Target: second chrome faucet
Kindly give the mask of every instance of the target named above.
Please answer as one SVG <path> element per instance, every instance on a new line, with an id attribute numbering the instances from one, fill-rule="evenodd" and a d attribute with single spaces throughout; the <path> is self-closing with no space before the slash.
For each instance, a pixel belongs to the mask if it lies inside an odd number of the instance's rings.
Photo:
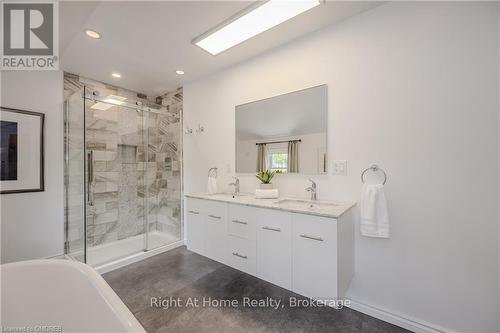
<path id="1" fill-rule="evenodd" d="M 309 192 L 311 192 L 311 200 L 313 200 L 313 201 L 317 200 L 317 186 L 316 182 L 315 182 L 311 179 L 308 180 L 311 182 L 311 186 L 306 188 L 305 190 Z"/>

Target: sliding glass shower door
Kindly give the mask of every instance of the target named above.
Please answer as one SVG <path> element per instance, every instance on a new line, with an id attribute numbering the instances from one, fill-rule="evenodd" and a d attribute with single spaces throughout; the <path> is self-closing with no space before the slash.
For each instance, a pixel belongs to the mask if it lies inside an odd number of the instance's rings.
<path id="1" fill-rule="evenodd" d="M 148 147 L 145 180 L 148 214 L 147 213 L 148 226 L 147 249 L 151 250 L 158 247 L 180 241 L 182 239 L 181 232 L 181 162 L 180 136 L 181 130 L 179 117 L 171 113 L 162 113 L 146 112 L 145 117 Z"/>
<path id="2" fill-rule="evenodd" d="M 135 95 L 104 86 L 82 86 L 74 84 L 77 91 L 67 92 L 65 107 L 65 136 L 66 234 L 66 254 L 75 259 L 97 266 L 170 244 L 181 240 L 181 189 L 180 116 L 162 109 L 160 105 L 143 106 L 144 100 L 137 99 Z M 69 79 L 65 75 L 65 88 Z"/>
<path id="3" fill-rule="evenodd" d="M 84 100 L 80 91 L 83 87 L 75 84 L 74 86 L 67 86 L 65 92 L 68 95 L 64 104 L 64 144 L 65 158 L 64 162 L 65 202 L 65 241 L 64 246 L 65 254 L 71 258 L 80 261 L 85 262 L 85 202 L 85 175 L 84 171 L 85 155 L 85 148 L 84 135 L 85 131 L 84 120 Z"/>
<path id="4" fill-rule="evenodd" d="M 117 96 L 111 91 L 100 89 L 97 95 L 104 96 L 103 100 L 85 99 L 85 129 L 86 167 L 87 221 L 87 263 L 96 266 L 137 253 L 145 249 L 146 239 L 146 216 L 144 180 L 146 141 L 144 126 L 144 111 L 121 106 L 126 102 L 135 104 L 135 100 L 129 101 L 130 97 Z M 95 90 L 86 94 L 97 94 Z"/>

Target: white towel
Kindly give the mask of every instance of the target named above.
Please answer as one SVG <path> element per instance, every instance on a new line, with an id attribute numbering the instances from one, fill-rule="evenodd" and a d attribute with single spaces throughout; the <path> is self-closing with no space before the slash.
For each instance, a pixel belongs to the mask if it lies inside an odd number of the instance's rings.
<path id="1" fill-rule="evenodd" d="M 276 199 L 279 197 L 279 193 L 278 189 L 256 189 L 255 193 L 255 197 L 258 199 Z"/>
<path id="2" fill-rule="evenodd" d="M 370 237 L 389 238 L 390 236 L 390 231 L 389 218 L 386 199 L 383 185 L 379 184 L 366 184 L 363 186 L 360 205 L 360 215 L 361 219 L 360 224 L 360 230 L 362 235 Z"/>
<path id="3" fill-rule="evenodd" d="M 208 179 L 207 186 L 207 190 L 208 194 L 216 194 L 217 192 L 217 182 L 215 177 L 209 176 Z"/>

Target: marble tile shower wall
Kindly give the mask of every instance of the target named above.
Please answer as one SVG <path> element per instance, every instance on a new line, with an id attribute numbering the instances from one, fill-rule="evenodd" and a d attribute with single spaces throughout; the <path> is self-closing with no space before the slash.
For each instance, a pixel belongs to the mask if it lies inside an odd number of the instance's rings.
<path id="1" fill-rule="evenodd" d="M 149 224 L 149 232 L 161 231 L 180 240 L 181 185 L 180 162 L 180 123 L 178 117 L 153 113 L 144 113 L 120 107 L 114 107 L 104 111 L 89 108 L 86 113 L 86 144 L 88 150 L 93 150 L 95 175 L 94 190 L 94 207 L 89 210 L 87 236 L 88 246 L 94 246 L 146 233 L 145 225 L 146 217 Z M 162 103 L 173 110 L 182 108 L 182 94 L 174 98 L 169 93 Z"/>
<path id="2" fill-rule="evenodd" d="M 154 133 L 155 140 L 150 142 L 150 146 L 153 141 L 153 149 L 158 170 L 163 170 L 162 173 L 158 172 L 156 178 L 157 184 L 155 188 L 159 189 L 157 205 L 158 212 L 157 217 L 157 230 L 174 236 L 180 240 L 182 236 L 181 214 L 182 210 L 182 180 L 181 176 L 182 160 L 182 149 L 181 136 L 182 130 L 180 121 L 182 112 L 183 100 L 182 87 L 176 91 L 167 93 L 161 97 L 161 103 L 167 110 L 176 116 L 157 115 L 155 120 Z"/>
<path id="3" fill-rule="evenodd" d="M 180 115 L 182 111 L 182 89 L 166 94 L 157 99 L 169 111 L 173 112 L 176 116 L 141 112 L 123 107 L 115 106 L 107 110 L 92 109 L 93 102 L 85 100 L 85 129 L 83 128 L 84 102 L 81 96 L 84 83 L 90 89 L 98 90 L 103 96 L 110 94 L 127 97 L 130 101 L 137 100 L 137 93 L 106 85 L 81 78 L 75 75 L 65 73 L 65 98 L 69 109 L 68 116 L 65 120 L 68 164 L 65 175 L 67 196 L 66 211 L 69 234 L 67 239 L 71 248 L 82 250 L 84 233 L 89 247 L 144 234 L 146 217 L 149 224 L 149 232 L 166 232 L 168 240 L 181 239 L 181 140 Z M 83 147 L 94 152 L 94 206 L 87 208 L 87 231 L 83 230 L 84 187 L 83 180 Z M 85 145 L 82 137 L 85 130 Z"/>
<path id="4" fill-rule="evenodd" d="M 84 173 L 84 147 L 83 137 L 84 129 L 84 117 L 83 119 L 84 102 L 82 96 L 82 90 L 84 86 L 80 81 L 78 76 L 66 73 L 64 75 L 64 123 L 65 131 L 64 142 L 66 162 L 65 167 L 65 220 L 67 231 L 65 247 L 66 253 L 75 256 L 82 255 L 84 246 L 84 208 L 85 210 L 84 185 L 83 181 Z"/>

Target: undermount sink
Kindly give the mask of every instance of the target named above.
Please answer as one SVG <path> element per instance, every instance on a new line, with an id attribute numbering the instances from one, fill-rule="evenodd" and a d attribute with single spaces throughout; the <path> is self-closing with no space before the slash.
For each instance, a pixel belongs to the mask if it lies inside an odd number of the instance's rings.
<path id="1" fill-rule="evenodd" d="M 216 197 L 229 198 L 236 199 L 241 198 L 248 197 L 248 194 L 243 194 L 241 193 L 237 195 L 233 193 L 216 193 L 214 194 L 209 194 L 209 196 Z"/>
<path id="2" fill-rule="evenodd" d="M 338 205 L 334 204 L 336 203 L 317 201 L 308 200 L 294 199 L 283 199 L 276 201 L 277 204 L 289 207 L 306 208 L 332 208 Z"/>

